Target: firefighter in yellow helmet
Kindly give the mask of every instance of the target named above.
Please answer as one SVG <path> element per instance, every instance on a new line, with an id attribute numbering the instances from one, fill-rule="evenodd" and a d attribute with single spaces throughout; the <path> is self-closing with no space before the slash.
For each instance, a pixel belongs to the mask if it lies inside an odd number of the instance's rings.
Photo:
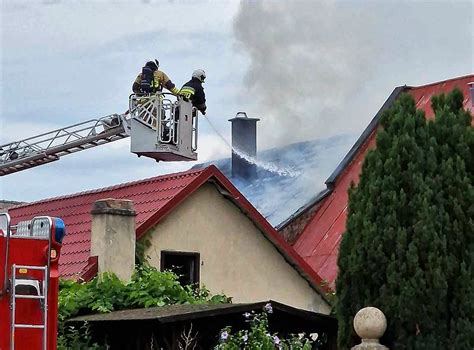
<path id="1" fill-rule="evenodd" d="M 141 73 L 137 77 L 133 84 L 132 89 L 135 94 L 150 94 L 162 91 L 163 87 L 165 88 L 175 95 L 179 94 L 179 90 L 166 74 L 162 71 L 158 70 L 159 64 L 158 60 L 154 59 L 156 60 L 147 62 L 143 68 Z"/>

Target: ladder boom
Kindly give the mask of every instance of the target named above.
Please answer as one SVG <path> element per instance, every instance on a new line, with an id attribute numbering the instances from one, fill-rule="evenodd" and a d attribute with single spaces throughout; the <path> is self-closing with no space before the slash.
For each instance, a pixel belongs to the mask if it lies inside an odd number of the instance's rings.
<path id="1" fill-rule="evenodd" d="M 125 138 L 129 136 L 129 117 L 125 114 L 114 114 L 98 119 L 94 119 L 55 130 L 43 134 L 6 144 L 0 146 L 0 176 L 6 175 L 23 170 L 58 160 L 62 156 L 80 151 Z"/>
<path id="2" fill-rule="evenodd" d="M 179 96 L 159 92 L 155 94 L 132 94 L 129 98 L 129 111 L 123 114 L 112 114 L 99 119 L 90 120 L 21 140 L 0 145 L 0 176 L 6 175 L 58 160 L 63 156 L 131 136 L 131 152 L 139 156 L 144 156 L 160 161 L 192 161 L 197 159 L 197 131 L 198 127 L 197 112 L 191 102 Z"/>

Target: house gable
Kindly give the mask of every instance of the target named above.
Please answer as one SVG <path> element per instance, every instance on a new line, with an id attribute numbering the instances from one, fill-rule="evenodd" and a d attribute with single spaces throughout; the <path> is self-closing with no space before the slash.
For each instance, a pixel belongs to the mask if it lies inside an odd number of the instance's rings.
<path id="1" fill-rule="evenodd" d="M 222 292 L 232 297 L 234 302 L 253 302 L 271 298 L 296 307 L 326 313 L 330 311 L 329 305 L 322 297 L 281 253 L 249 216 L 240 207 L 224 196 L 216 184 L 206 183 L 199 188 L 157 224 L 147 232 L 146 237 L 152 245 L 145 252 L 151 264 L 160 268 L 161 251 L 173 251 L 193 253 L 199 253 L 200 261 L 200 282 L 214 293 Z"/>

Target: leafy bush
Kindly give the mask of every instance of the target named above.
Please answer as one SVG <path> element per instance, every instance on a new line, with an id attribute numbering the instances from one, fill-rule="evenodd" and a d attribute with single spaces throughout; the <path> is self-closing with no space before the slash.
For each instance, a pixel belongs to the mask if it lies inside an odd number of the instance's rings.
<path id="1" fill-rule="evenodd" d="M 58 344 L 68 344 L 73 348 L 81 348 L 79 341 L 89 341 L 86 336 L 78 340 L 79 334 L 88 335 L 86 327 L 80 331 L 76 328 L 65 326 L 65 321 L 74 316 L 92 313 L 105 313 L 117 310 L 136 308 L 143 308 L 175 304 L 220 303 L 230 302 L 230 298 L 223 295 L 216 295 L 212 296 L 208 290 L 204 288 L 200 289 L 193 286 L 182 286 L 179 282 L 177 275 L 170 271 L 160 272 L 156 268 L 146 265 L 137 267 L 130 282 L 124 283 L 115 275 L 111 273 L 105 273 L 86 283 L 80 283 L 72 281 L 61 281 L 59 295 L 59 333 Z M 71 346 L 72 342 L 80 345 Z"/>
<path id="2" fill-rule="evenodd" d="M 122 282 L 115 274 L 105 273 L 86 283 L 79 283 L 72 281 L 61 281 L 59 296 L 59 318 L 60 322 L 77 315 L 91 313 L 102 313 L 125 309 L 159 306 L 188 303 L 222 303 L 229 302 L 229 298 L 223 295 L 212 296 L 206 288 L 199 289 L 192 286 L 183 286 L 179 283 L 177 274 L 167 271 L 161 272 L 151 266 L 139 266 L 136 270 L 129 283 Z"/>
<path id="3" fill-rule="evenodd" d="M 233 333 L 231 327 L 226 327 L 220 332 L 218 345 L 215 346 L 215 350 L 224 350 L 253 349 L 267 350 L 280 349 L 303 350 L 308 350 L 313 349 L 313 345 L 317 346 L 322 344 L 322 339 L 311 340 L 303 334 L 297 335 L 293 335 L 286 339 L 279 337 L 277 333 L 269 333 L 268 315 L 273 312 L 271 304 L 266 304 L 262 313 L 245 313 L 244 316 L 250 324 L 249 330 L 243 330 Z"/>

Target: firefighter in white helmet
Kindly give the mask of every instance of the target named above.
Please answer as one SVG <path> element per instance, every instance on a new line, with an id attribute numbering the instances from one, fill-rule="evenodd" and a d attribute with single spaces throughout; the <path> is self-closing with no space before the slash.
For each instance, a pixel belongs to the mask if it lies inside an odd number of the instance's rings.
<path id="1" fill-rule="evenodd" d="M 205 71 L 201 69 L 196 69 L 192 74 L 192 79 L 183 85 L 179 93 L 181 95 L 186 99 L 190 100 L 195 108 L 196 107 L 204 116 L 206 113 L 206 104 L 205 93 L 202 85 L 206 77 Z"/>

